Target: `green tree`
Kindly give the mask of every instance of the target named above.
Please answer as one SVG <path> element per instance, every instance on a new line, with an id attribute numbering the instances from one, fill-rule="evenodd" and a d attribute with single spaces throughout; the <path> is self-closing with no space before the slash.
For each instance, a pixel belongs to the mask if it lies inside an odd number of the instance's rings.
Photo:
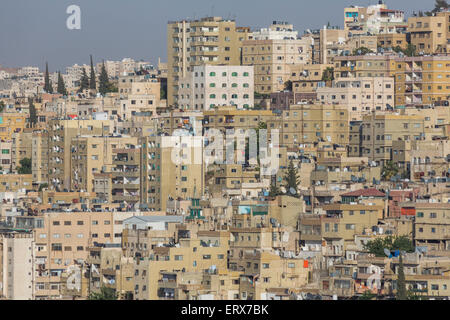
<path id="1" fill-rule="evenodd" d="M 106 70 L 104 62 L 103 62 L 100 75 L 99 78 L 99 92 L 104 96 L 108 91 L 110 87 L 108 75 Z"/>
<path id="2" fill-rule="evenodd" d="M 88 295 L 88 300 L 117 300 L 117 295 L 114 289 L 103 286 L 102 286 L 99 293 L 94 292 L 90 293 L 89 297 Z"/>
<path id="3" fill-rule="evenodd" d="M 276 179 L 272 179 L 270 186 L 269 195 L 271 197 L 275 197 L 281 194 L 281 192 L 276 183 Z"/>
<path id="4" fill-rule="evenodd" d="M 298 185 L 300 181 L 298 174 L 298 169 L 294 167 L 294 165 L 292 159 L 291 159 L 286 172 L 284 179 L 286 183 L 286 186 L 285 186 L 289 193 L 292 193 L 291 190 L 295 191 L 295 196 L 299 195 L 298 194 Z"/>
<path id="5" fill-rule="evenodd" d="M 80 87 L 78 91 L 79 93 L 89 88 L 89 77 L 87 75 L 85 68 L 83 68 L 83 72 L 80 81 Z"/>
<path id="6" fill-rule="evenodd" d="M 390 180 L 390 179 L 398 174 L 399 170 L 398 166 L 392 161 L 388 161 L 383 167 L 382 176 L 385 180 Z"/>
<path id="7" fill-rule="evenodd" d="M 377 295 L 373 293 L 369 290 L 367 290 L 357 299 L 362 300 L 371 300 L 375 298 L 376 298 Z"/>
<path id="8" fill-rule="evenodd" d="M 90 89 L 95 90 L 96 90 L 96 79 L 95 72 L 94 68 L 92 55 L 90 55 L 90 65 L 91 69 L 90 74 Z"/>
<path id="9" fill-rule="evenodd" d="M 37 118 L 37 112 L 32 98 L 30 98 L 28 99 L 29 105 L 29 122 L 31 127 L 33 128 L 36 124 L 38 119 Z"/>
<path id="10" fill-rule="evenodd" d="M 408 44 L 407 48 L 404 50 L 404 54 L 409 57 L 412 57 L 416 55 L 416 46 L 411 44 Z"/>
<path id="11" fill-rule="evenodd" d="M 411 240 L 406 236 L 400 236 L 396 237 L 390 236 L 381 238 L 377 238 L 364 244 L 364 249 L 370 253 L 374 254 L 378 257 L 385 257 L 384 249 L 388 249 L 389 251 L 396 250 L 405 251 L 410 253 L 415 251 L 415 248 Z"/>
<path id="12" fill-rule="evenodd" d="M 443 9 L 449 9 L 449 5 L 446 0 L 436 0 L 435 3 L 435 8 L 431 11 L 434 13 L 440 12 L 442 8 Z"/>
<path id="13" fill-rule="evenodd" d="M 365 55 L 369 53 L 373 53 L 373 51 L 366 47 L 361 47 L 354 49 L 353 54 L 354 56 L 358 56 Z"/>
<path id="14" fill-rule="evenodd" d="M 399 300 L 406 300 L 408 299 L 406 287 L 406 283 L 404 271 L 403 261 L 402 254 L 400 254 L 399 259 L 398 275 L 397 280 L 397 292 L 396 299 Z"/>
<path id="15" fill-rule="evenodd" d="M 42 183 L 44 184 L 40 184 L 39 189 L 39 191 L 41 191 L 45 188 L 48 188 L 48 183 Z"/>
<path id="16" fill-rule="evenodd" d="M 5 107 L 5 103 L 2 101 L 0 101 L 0 113 L 3 112 L 3 111 Z"/>
<path id="17" fill-rule="evenodd" d="M 20 167 L 17 168 L 18 173 L 21 174 L 31 174 L 32 172 L 32 160 L 29 158 L 24 158 L 18 163 L 20 163 Z"/>
<path id="18" fill-rule="evenodd" d="M 68 95 L 63 78 L 60 72 L 58 72 L 58 76 L 57 91 L 58 93 L 63 95 L 66 96 Z"/>
<path id="19" fill-rule="evenodd" d="M 44 91 L 47 93 L 53 93 L 53 88 L 49 75 L 48 66 L 48 62 L 46 62 L 45 79 L 44 87 Z"/>
<path id="20" fill-rule="evenodd" d="M 333 81 L 335 79 L 334 76 L 334 68 L 332 67 L 328 67 L 323 71 L 322 76 L 322 81 Z"/>

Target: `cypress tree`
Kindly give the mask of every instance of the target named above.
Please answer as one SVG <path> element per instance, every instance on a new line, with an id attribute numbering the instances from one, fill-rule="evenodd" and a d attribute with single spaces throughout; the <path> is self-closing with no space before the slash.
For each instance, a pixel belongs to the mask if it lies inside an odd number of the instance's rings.
<path id="1" fill-rule="evenodd" d="M 91 68 L 90 77 L 90 89 L 96 90 L 96 81 L 95 72 L 93 64 L 93 59 L 91 54 L 90 57 L 90 64 Z"/>
<path id="2" fill-rule="evenodd" d="M 64 81 L 62 77 L 60 72 L 58 72 L 58 77 L 57 92 L 61 94 L 66 96 L 67 94 L 67 92 Z"/>
<path id="3" fill-rule="evenodd" d="M 108 91 L 110 85 L 109 84 L 108 75 L 105 67 L 104 62 L 103 62 L 100 75 L 99 78 L 99 92 L 103 95 L 105 95 Z"/>
<path id="4" fill-rule="evenodd" d="M 37 114 L 36 109 L 33 103 L 33 99 L 31 98 L 28 99 L 29 103 L 29 122 L 31 127 L 35 127 L 34 126 L 37 122 Z"/>
<path id="5" fill-rule="evenodd" d="M 298 192 L 297 188 L 300 181 L 298 176 L 298 172 L 297 168 L 294 167 L 292 159 L 291 159 L 289 164 L 288 166 L 288 170 L 284 178 L 286 182 L 286 189 L 292 194 L 291 190 L 295 191 L 296 196 Z"/>
<path id="6" fill-rule="evenodd" d="M 48 69 L 48 62 L 46 62 L 45 79 L 44 90 L 45 92 L 50 93 L 50 81 Z"/>
<path id="7" fill-rule="evenodd" d="M 85 91 L 84 90 L 89 88 L 89 77 L 87 75 L 85 68 L 83 68 L 83 72 L 80 81 L 80 87 L 78 91 L 79 92 Z"/>
<path id="8" fill-rule="evenodd" d="M 397 282 L 397 300 L 407 300 L 406 282 L 405 278 L 402 254 L 400 254 L 399 257 L 399 266 Z"/>

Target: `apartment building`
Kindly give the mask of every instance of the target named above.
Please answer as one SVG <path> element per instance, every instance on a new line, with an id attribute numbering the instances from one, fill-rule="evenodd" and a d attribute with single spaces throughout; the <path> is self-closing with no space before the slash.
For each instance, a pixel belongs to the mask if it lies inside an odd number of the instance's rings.
<path id="1" fill-rule="evenodd" d="M 310 177 L 311 181 L 311 185 L 315 185 L 317 186 L 324 185 L 328 187 L 339 184 L 348 183 L 373 183 L 373 181 L 380 181 L 381 175 L 381 166 L 372 166 L 368 164 L 368 158 L 364 157 L 358 157 L 352 158 L 342 157 L 340 158 L 335 158 L 325 159 L 318 162 L 315 169 L 311 173 Z"/>
<path id="2" fill-rule="evenodd" d="M 312 63 L 312 41 L 310 37 L 301 39 L 265 40 L 247 40 L 243 42 L 243 57 L 242 64 L 247 65 L 254 66 L 254 77 L 255 91 L 261 94 L 270 94 L 270 93 L 284 90 L 286 86 L 286 82 L 290 79 L 290 66 L 298 64 L 307 64 Z"/>
<path id="3" fill-rule="evenodd" d="M 343 78 L 332 82 L 332 87 L 318 87 L 316 91 L 318 100 L 324 104 L 337 104 L 347 106 L 350 116 L 348 121 L 357 121 L 362 120 L 362 116 L 373 111 L 377 111 L 393 109 L 394 103 L 394 79 L 389 77 L 366 77 L 362 78 L 356 77 L 351 79 Z"/>
<path id="4" fill-rule="evenodd" d="M 431 141 L 412 141 L 409 150 L 406 149 L 404 153 L 409 155 L 409 163 L 408 163 L 410 170 L 410 179 L 413 181 L 419 181 L 422 179 L 427 179 L 425 180 L 436 178 L 447 177 L 450 167 L 449 159 L 448 155 L 450 154 L 450 144 L 448 140 L 433 140 Z"/>
<path id="5" fill-rule="evenodd" d="M 141 183 L 140 170 L 141 161 L 140 163 L 141 150 L 133 145 L 127 148 L 126 147 L 122 148 L 119 147 L 112 149 L 112 166 L 111 171 L 112 175 L 111 186 L 112 199 L 113 203 L 120 203 L 126 206 L 128 210 L 132 209 L 136 206 L 140 199 L 140 192 Z"/>
<path id="6" fill-rule="evenodd" d="M 329 204 L 323 206 L 323 210 L 326 211 L 326 217 L 324 216 L 322 220 L 322 236 L 325 240 L 329 239 L 331 243 L 337 239 L 342 239 L 344 247 L 337 251 L 327 245 L 325 249 L 325 256 L 329 255 L 333 256 L 338 253 L 342 253 L 348 246 L 354 244 L 354 236 L 362 234 L 367 229 L 372 230 L 372 226 L 377 226 L 379 217 L 383 217 L 384 206 L 371 203 L 355 203 L 351 204 Z"/>
<path id="7" fill-rule="evenodd" d="M 386 33 L 392 33 L 404 30 L 406 27 L 404 12 L 400 10 L 394 10 L 388 9 L 384 1 L 380 1 L 375 5 L 371 5 L 367 7 L 352 6 L 344 9 L 344 27 L 346 31 L 355 34 L 364 34 L 368 32 L 373 34 Z"/>
<path id="8" fill-rule="evenodd" d="M 140 200 L 141 204 L 146 204 L 151 211 L 165 211 L 167 207 L 167 201 L 170 199 L 189 199 L 201 195 L 205 185 L 204 179 L 205 175 L 204 161 L 202 155 L 203 153 L 201 143 L 195 146 L 195 137 L 189 137 L 188 141 L 182 138 L 178 137 L 173 138 L 160 136 L 151 136 L 140 139 L 141 150 L 140 159 L 140 180 L 139 184 Z M 186 143 L 192 143 L 190 146 Z"/>
<path id="9" fill-rule="evenodd" d="M 3 171 L 10 172 L 11 170 L 11 156 L 12 142 L 8 141 L 1 141 L 0 144 L 1 153 L 0 156 L 0 160 L 1 166 Z"/>
<path id="10" fill-rule="evenodd" d="M 15 133 L 12 134 L 11 162 L 11 167 L 13 172 L 17 172 L 17 168 L 20 167 L 20 161 L 26 158 L 31 159 L 32 157 L 32 137 L 33 133 L 28 129 L 24 129 L 24 131 Z"/>
<path id="11" fill-rule="evenodd" d="M 135 261 L 135 289 L 134 291 L 135 299 L 140 300 L 148 299 L 153 300 L 158 299 L 158 283 L 161 271 L 168 271 L 183 270 L 186 272 L 198 272 L 210 270 L 226 270 L 227 266 L 227 257 L 229 234 L 228 232 L 214 231 L 208 231 L 203 236 L 200 232 L 197 239 L 187 238 L 179 239 L 177 246 L 155 247 L 150 257 L 141 259 Z"/>
<path id="12" fill-rule="evenodd" d="M 248 109 L 254 107 L 254 74 L 252 66 L 213 65 L 205 65 L 201 66 L 194 66 L 192 72 L 188 72 L 185 78 L 180 79 L 180 85 L 178 89 L 179 101 L 178 106 L 184 110 L 208 110 L 218 106 L 235 106 L 239 109 Z"/>
<path id="13" fill-rule="evenodd" d="M 49 179 L 48 184 L 52 189 L 61 190 L 65 189 L 69 190 L 71 186 L 71 168 L 72 150 L 71 152 L 72 139 L 81 135 L 94 136 L 111 135 L 114 129 L 112 121 L 107 120 L 50 120 L 48 126 L 49 141 L 48 145 L 49 149 Z"/>
<path id="14" fill-rule="evenodd" d="M 281 116 L 276 119 L 270 120 L 267 123 L 268 130 L 278 129 L 280 132 L 280 137 L 279 142 L 281 146 L 298 147 L 300 144 L 311 143 L 322 141 L 329 142 L 341 145 L 347 145 L 349 140 L 348 120 L 349 112 L 345 106 L 335 105 L 325 105 L 319 104 L 315 105 L 301 104 L 291 105 L 289 110 L 283 110 Z"/>
<path id="15" fill-rule="evenodd" d="M 448 217 L 450 210 L 450 205 L 447 203 L 423 203 L 418 202 L 412 203 L 412 207 L 415 208 L 416 218 L 414 225 L 414 241 L 416 246 L 427 246 L 429 250 L 448 250 L 450 245 L 448 238 L 450 231 L 450 225 L 448 221 Z"/>
<path id="16" fill-rule="evenodd" d="M 34 299 L 34 290 L 33 286 L 35 277 L 35 271 L 34 247 L 35 241 L 32 233 L 28 231 L 0 228 L 0 297 L 4 299 L 13 300 L 29 300 Z"/>
<path id="17" fill-rule="evenodd" d="M 244 132 L 241 130 L 254 129 L 258 128 L 261 123 L 267 123 L 275 117 L 274 113 L 269 110 L 239 110 L 235 107 L 226 107 L 220 107 L 213 110 L 203 111 L 203 127 L 205 131 L 213 129 L 220 130 L 224 135 L 227 129 L 242 132 Z"/>
<path id="18" fill-rule="evenodd" d="M 395 67 L 394 71 L 395 81 L 395 102 L 396 106 L 403 106 L 410 107 L 428 105 L 448 105 L 448 101 L 450 96 L 450 57 L 445 55 L 440 55 L 436 56 L 431 56 L 409 57 L 399 58 L 395 59 Z"/>
<path id="19" fill-rule="evenodd" d="M 299 288 L 307 284 L 310 269 L 308 261 L 283 252 L 281 253 L 259 251 L 253 252 L 249 251 L 244 253 L 242 260 L 242 264 L 244 267 L 244 272 L 240 279 L 240 300 L 269 300 L 270 292 L 275 288 L 285 288 L 289 293 L 289 289 Z"/>
<path id="20" fill-rule="evenodd" d="M 0 174 L 0 192 L 16 192 L 22 190 L 33 190 L 32 181 L 32 174 Z"/>
<path id="21" fill-rule="evenodd" d="M 147 114 L 151 116 L 156 114 L 157 109 L 161 107 L 161 83 L 155 79 L 143 79 L 136 76 L 119 77 L 119 90 L 121 98 L 120 103 L 120 110 L 112 110 L 111 115 L 118 114 L 123 120 L 130 119 L 137 114 Z"/>
<path id="22" fill-rule="evenodd" d="M 33 183 L 40 184 L 38 185 L 48 183 L 49 169 L 48 162 L 49 164 L 49 154 L 48 143 L 49 145 L 48 137 L 49 139 L 48 132 L 42 131 L 34 131 L 32 135 L 31 144 L 32 175 L 33 179 Z"/>
<path id="23" fill-rule="evenodd" d="M 339 56 L 347 48 L 346 43 L 348 39 L 348 32 L 337 27 L 323 26 L 325 27 L 321 29 L 315 30 L 310 33 L 305 34 L 305 36 L 310 35 L 313 40 L 313 60 L 312 58 L 314 64 L 329 64 L 333 62 L 334 57 Z"/>
<path id="24" fill-rule="evenodd" d="M 123 136 L 116 136 L 80 136 L 72 138 L 70 146 L 71 154 L 71 167 L 70 174 L 71 180 L 70 189 L 78 191 L 83 190 L 87 192 L 93 192 L 94 184 L 94 174 L 111 172 L 115 166 L 114 155 L 116 149 L 136 146 L 138 141 L 137 137 Z"/>
<path id="25" fill-rule="evenodd" d="M 388 50 L 392 50 L 394 48 L 399 47 L 402 49 L 406 49 L 408 45 L 407 36 L 406 38 L 406 33 L 384 33 L 382 34 L 378 34 L 377 37 L 377 46 L 384 49 Z"/>
<path id="26" fill-rule="evenodd" d="M 413 16 L 408 19 L 408 32 L 410 36 L 410 40 L 412 45 L 416 46 L 416 51 L 419 53 L 429 54 L 440 53 L 445 53 L 449 52 L 450 47 L 448 42 L 450 38 L 450 11 L 439 12 L 434 13 L 430 16 Z"/>
<path id="27" fill-rule="evenodd" d="M 406 141 L 413 140 L 421 140 L 425 137 L 424 117 L 418 115 L 380 114 L 372 113 L 371 115 L 363 116 L 362 124 L 361 147 L 362 155 L 369 158 L 370 161 L 373 161 L 379 165 L 384 165 L 388 161 L 392 160 L 392 149 L 393 141 L 402 140 Z"/>
<path id="28" fill-rule="evenodd" d="M 4 112 L 0 114 L 0 139 L 4 141 L 11 141 L 13 133 L 17 133 L 21 132 L 26 128 L 28 115 L 25 113 L 10 113 Z"/>
<path id="29" fill-rule="evenodd" d="M 366 77 L 389 77 L 394 75 L 396 55 L 381 55 L 367 54 L 369 55 L 357 56 L 350 56 L 336 57 L 334 60 L 335 79 L 343 78 Z"/>
<path id="30" fill-rule="evenodd" d="M 192 67 L 205 64 L 220 65 L 241 65 L 241 56 L 242 42 L 247 39 L 249 29 L 237 27 L 235 21 L 224 19 L 220 17 L 207 17 L 197 20 L 169 21 L 167 28 L 167 44 L 168 60 L 167 64 L 168 70 L 167 91 L 168 105 L 171 106 L 178 104 L 179 94 L 179 81 L 187 76 L 187 72 L 193 72 Z"/>
<path id="31" fill-rule="evenodd" d="M 94 242 L 105 243 L 121 243 L 122 221 L 136 214 L 132 212 L 48 212 L 41 216 L 33 217 L 25 216 L 16 218 L 16 228 L 33 230 L 35 245 L 33 255 L 36 268 L 34 273 L 35 299 L 57 299 L 61 297 L 61 274 L 77 261 L 79 263 L 86 261 L 88 254 L 87 250 Z"/>

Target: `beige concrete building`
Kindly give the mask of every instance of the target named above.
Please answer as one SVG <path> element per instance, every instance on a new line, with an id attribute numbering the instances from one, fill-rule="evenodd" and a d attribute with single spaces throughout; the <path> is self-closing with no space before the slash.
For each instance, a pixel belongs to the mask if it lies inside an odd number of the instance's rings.
<path id="1" fill-rule="evenodd" d="M 30 300 L 34 299 L 34 289 L 33 287 L 35 276 L 34 245 L 35 241 L 32 233 L 5 229 L 0 229 L 0 297 L 4 299 L 13 300 Z"/>
<path id="2" fill-rule="evenodd" d="M 378 111 L 392 109 L 394 105 L 394 79 L 389 77 L 366 77 L 362 78 L 356 77 L 351 79 L 341 78 L 333 82 L 332 87 L 318 87 L 316 91 L 318 100 L 322 103 L 327 104 L 337 104 L 347 106 L 350 116 L 348 121 L 357 121 L 362 120 L 362 116 L 373 111 Z"/>
<path id="3" fill-rule="evenodd" d="M 367 77 L 389 77 L 394 75 L 395 67 L 395 61 L 396 55 L 375 55 L 367 54 L 369 55 L 355 56 L 350 56 L 336 57 L 334 60 L 335 79 L 344 78 Z"/>
<path id="4" fill-rule="evenodd" d="M 39 132 L 35 131 L 32 135 L 31 150 L 32 167 L 32 171 L 33 183 L 40 184 L 48 183 L 49 171 L 49 154 L 48 143 L 49 145 L 48 136 L 48 132 L 40 131 Z"/>
<path id="5" fill-rule="evenodd" d="M 448 250 L 450 245 L 448 237 L 450 230 L 450 225 L 447 218 L 449 214 L 450 206 L 448 203 L 417 203 L 412 204 L 416 211 L 416 220 L 414 226 L 414 240 L 416 246 L 427 246 L 429 250 Z"/>
<path id="6" fill-rule="evenodd" d="M 406 57 L 395 59 L 395 67 L 394 71 L 395 81 L 395 102 L 396 106 L 404 106 L 409 107 L 413 106 L 434 105 L 448 106 L 450 94 L 450 57 L 446 55 L 439 55 L 435 56 Z"/>
<path id="7" fill-rule="evenodd" d="M 95 136 L 110 135 L 113 131 L 114 127 L 112 122 L 108 120 L 51 120 L 48 125 L 49 145 L 49 159 L 48 164 L 50 169 L 49 176 L 49 186 L 53 189 L 60 190 L 71 188 L 71 163 L 72 155 L 71 146 L 73 138 L 83 135 Z"/>
<path id="8" fill-rule="evenodd" d="M 83 190 L 87 192 L 93 192 L 94 184 L 94 174 L 101 173 L 111 172 L 114 166 L 114 150 L 122 148 L 135 148 L 138 141 L 137 137 L 122 136 L 118 137 L 112 136 L 80 136 L 72 139 L 70 147 L 71 151 L 71 168 L 70 172 L 71 180 L 71 185 L 70 189 L 78 191 Z"/>
<path id="9" fill-rule="evenodd" d="M 411 44 L 415 46 L 418 53 L 432 54 L 435 53 L 448 53 L 450 48 L 449 42 L 450 36 L 450 13 L 449 11 L 436 13 L 431 16 L 413 16 L 408 19 L 408 33 L 410 34 Z"/>
<path id="10" fill-rule="evenodd" d="M 187 72 L 193 71 L 191 67 L 205 64 L 222 65 L 241 65 L 241 57 L 242 41 L 246 40 L 249 29 L 245 28 L 236 27 L 236 21 L 224 19 L 220 17 L 208 17 L 197 20 L 170 21 L 167 26 L 168 64 L 168 85 L 167 94 L 169 106 L 177 105 L 179 97 L 178 91 L 179 87 L 179 81 L 183 78 L 187 76 Z"/>
<path id="11" fill-rule="evenodd" d="M 375 163 L 383 165 L 392 159 L 392 149 L 393 141 L 402 140 L 408 141 L 417 140 L 421 140 L 425 137 L 424 117 L 418 115 L 380 114 L 373 113 L 363 117 L 362 126 L 361 142 L 362 148 L 362 155 L 369 158 L 370 161 L 375 161 Z"/>
<path id="12" fill-rule="evenodd" d="M 34 290 L 36 299 L 57 299 L 61 297 L 61 275 L 69 266 L 86 261 L 88 256 L 88 247 L 93 246 L 94 242 L 103 243 L 121 243 L 122 221 L 136 214 L 132 212 L 47 212 L 43 216 L 31 217 L 21 217 L 16 219 L 16 228 L 33 230 L 35 244 L 33 253 L 35 266 Z"/>
<path id="13" fill-rule="evenodd" d="M 349 120 L 348 122 L 349 112 L 346 106 L 334 105 L 316 105 L 298 104 L 296 105 L 291 105 L 289 110 L 284 110 L 281 116 L 276 119 L 267 121 L 267 126 L 268 130 L 278 129 L 280 133 L 280 138 L 279 142 L 281 146 L 296 147 L 302 144 L 322 141 L 329 142 L 341 145 L 347 145 L 349 141 Z"/>
<path id="14" fill-rule="evenodd" d="M 189 142 L 178 137 L 173 139 L 169 137 L 154 136 L 142 138 L 139 142 L 142 145 L 140 157 L 140 176 L 139 191 L 141 204 L 146 204 L 153 211 L 165 211 L 167 207 L 167 201 L 170 199 L 190 199 L 194 197 L 200 197 L 204 189 L 205 184 L 204 180 L 205 176 L 204 160 L 202 156 L 203 152 L 200 143 L 197 147 L 181 146 Z"/>
<path id="15" fill-rule="evenodd" d="M 261 94 L 269 94 L 273 92 L 285 90 L 285 84 L 290 78 L 290 66 L 298 64 L 307 64 L 312 63 L 312 39 L 308 37 L 300 39 L 270 40 L 248 40 L 243 42 L 243 59 L 242 64 L 247 65 L 254 66 L 255 84 L 255 91 Z"/>

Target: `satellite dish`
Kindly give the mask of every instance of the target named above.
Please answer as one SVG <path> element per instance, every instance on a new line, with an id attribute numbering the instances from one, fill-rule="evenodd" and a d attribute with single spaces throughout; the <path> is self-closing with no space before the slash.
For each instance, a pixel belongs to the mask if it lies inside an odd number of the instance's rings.
<path id="1" fill-rule="evenodd" d="M 385 247 L 384 251 L 385 255 L 389 257 L 391 254 L 391 252 L 387 249 Z"/>

